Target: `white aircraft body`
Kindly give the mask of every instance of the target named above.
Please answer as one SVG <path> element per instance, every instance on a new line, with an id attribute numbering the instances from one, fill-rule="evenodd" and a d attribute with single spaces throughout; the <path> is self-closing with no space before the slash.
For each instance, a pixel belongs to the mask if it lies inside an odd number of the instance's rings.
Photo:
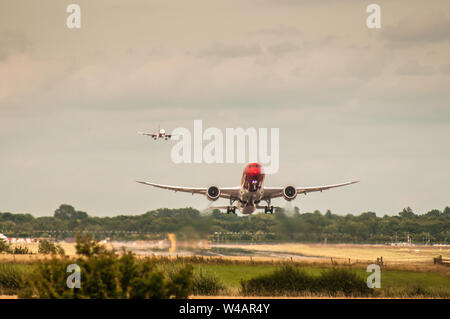
<path id="1" fill-rule="evenodd" d="M 167 140 L 171 138 L 172 136 L 171 134 L 167 134 L 165 130 L 162 128 L 158 127 L 158 132 L 156 133 L 138 132 L 138 134 L 139 134 L 152 137 L 155 141 L 156 140 L 160 138 Z"/>
<path id="2" fill-rule="evenodd" d="M 195 194 L 203 194 L 211 201 L 215 201 L 220 198 L 229 199 L 231 205 L 220 207 L 211 207 L 213 208 L 226 209 L 228 213 L 236 213 L 236 208 L 243 214 L 251 214 L 257 209 L 264 209 L 264 213 L 274 213 L 274 208 L 271 204 L 271 199 L 282 197 L 288 201 L 294 200 L 298 194 L 305 194 L 312 192 L 321 191 L 356 183 L 359 181 L 353 181 L 340 184 L 329 185 L 314 187 L 296 187 L 292 186 L 280 187 L 264 187 L 263 184 L 265 175 L 261 165 L 257 163 L 250 163 L 245 168 L 241 180 L 241 185 L 234 187 L 222 187 L 212 186 L 205 188 L 186 187 L 165 185 L 142 181 L 137 181 L 140 183 L 177 192 L 185 192 Z M 266 205 L 260 206 L 261 202 L 266 202 Z"/>

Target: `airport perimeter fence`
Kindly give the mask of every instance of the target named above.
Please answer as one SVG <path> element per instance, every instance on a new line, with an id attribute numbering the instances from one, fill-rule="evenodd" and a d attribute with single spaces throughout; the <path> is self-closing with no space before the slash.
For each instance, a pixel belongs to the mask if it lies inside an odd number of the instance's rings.
<path id="1" fill-rule="evenodd" d="M 255 231 L 257 232 L 215 232 L 211 234 L 207 234 L 175 233 L 179 241 L 200 240 L 208 240 L 215 244 L 236 243 L 256 243 L 260 244 L 269 243 L 281 243 L 286 242 L 334 244 L 375 244 L 399 246 L 422 245 L 446 245 L 450 244 L 450 238 L 438 241 L 434 241 L 426 240 L 418 235 L 409 234 L 408 240 L 400 238 L 394 235 L 386 235 L 382 234 L 374 235 L 368 235 L 363 237 L 342 233 L 300 233 L 290 234 L 280 233 Z M 102 240 L 106 239 L 109 240 L 131 241 L 136 240 L 164 240 L 168 238 L 169 232 L 149 232 L 134 230 L 47 230 L 20 231 L 16 230 L 0 229 L 0 232 L 8 237 L 37 238 L 53 240 L 57 241 L 62 240 L 74 242 L 77 235 L 84 235 L 91 234 L 95 239 Z"/>

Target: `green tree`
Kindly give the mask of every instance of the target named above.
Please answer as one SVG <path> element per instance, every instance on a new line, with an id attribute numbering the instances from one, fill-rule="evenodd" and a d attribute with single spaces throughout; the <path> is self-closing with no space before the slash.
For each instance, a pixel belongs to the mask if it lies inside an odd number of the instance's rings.
<path id="1" fill-rule="evenodd" d="M 411 218 L 416 217 L 416 216 L 410 207 L 406 207 L 408 208 L 404 208 L 402 212 L 399 213 L 400 216 L 406 218 Z"/>
<path id="2" fill-rule="evenodd" d="M 63 204 L 55 211 L 54 216 L 55 218 L 63 220 L 80 220 L 88 218 L 88 214 L 85 212 L 80 211 L 76 211 L 73 207 L 69 205 Z"/>

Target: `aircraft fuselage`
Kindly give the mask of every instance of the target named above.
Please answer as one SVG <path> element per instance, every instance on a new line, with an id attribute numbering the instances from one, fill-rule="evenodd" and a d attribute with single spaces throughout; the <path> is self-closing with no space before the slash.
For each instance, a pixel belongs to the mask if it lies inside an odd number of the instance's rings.
<path id="1" fill-rule="evenodd" d="M 239 194 L 239 198 L 236 202 L 236 206 L 242 214 L 249 214 L 253 213 L 256 209 L 256 205 L 261 201 L 264 191 L 263 186 L 265 175 L 261 165 L 257 163 L 249 163 L 245 168 L 241 180 L 241 186 Z"/>

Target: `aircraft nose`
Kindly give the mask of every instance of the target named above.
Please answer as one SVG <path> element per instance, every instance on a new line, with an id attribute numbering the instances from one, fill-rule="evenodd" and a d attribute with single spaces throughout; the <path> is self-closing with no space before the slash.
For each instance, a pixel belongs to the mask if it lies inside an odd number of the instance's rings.
<path id="1" fill-rule="evenodd" d="M 260 167 L 249 167 L 247 171 L 247 174 L 250 175 L 259 175 L 261 174 L 261 170 Z"/>

